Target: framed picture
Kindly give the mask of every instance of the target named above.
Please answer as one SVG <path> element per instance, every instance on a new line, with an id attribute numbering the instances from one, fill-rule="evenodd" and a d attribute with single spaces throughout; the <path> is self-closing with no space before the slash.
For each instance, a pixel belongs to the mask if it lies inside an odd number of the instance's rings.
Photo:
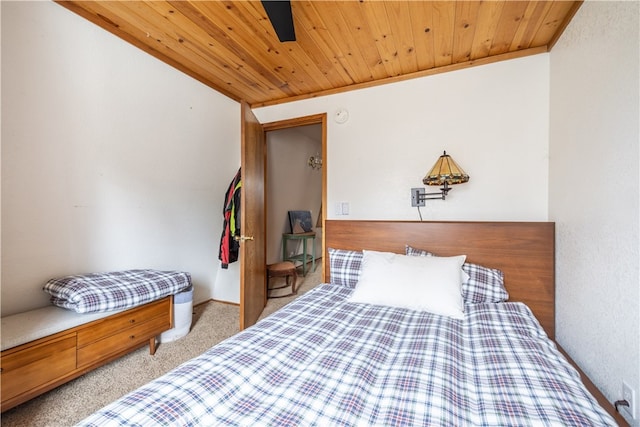
<path id="1" fill-rule="evenodd" d="M 296 211 L 288 211 L 289 218 L 291 229 L 291 233 L 295 234 L 308 232 L 312 231 L 312 222 L 311 215 L 310 211 L 294 210 Z"/>

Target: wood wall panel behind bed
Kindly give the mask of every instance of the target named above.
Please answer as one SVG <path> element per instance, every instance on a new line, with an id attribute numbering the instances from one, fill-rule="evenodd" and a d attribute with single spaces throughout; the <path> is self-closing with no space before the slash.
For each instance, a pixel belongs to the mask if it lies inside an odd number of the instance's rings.
<path id="1" fill-rule="evenodd" d="M 325 248 L 356 250 L 363 249 L 404 253 L 406 244 L 443 256 L 466 255 L 468 262 L 502 270 L 511 301 L 522 301 L 530 307 L 551 339 L 555 338 L 554 222 L 478 222 L 400 221 L 374 221 L 326 220 L 324 229 Z M 325 253 L 325 282 L 330 280 L 328 253 Z"/>

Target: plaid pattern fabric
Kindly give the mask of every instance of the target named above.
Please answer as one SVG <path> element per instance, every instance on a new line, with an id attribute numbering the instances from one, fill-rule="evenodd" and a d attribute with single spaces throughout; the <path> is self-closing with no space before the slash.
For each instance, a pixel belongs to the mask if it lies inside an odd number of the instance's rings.
<path id="1" fill-rule="evenodd" d="M 501 270 L 484 267 L 480 265 L 469 263 L 464 263 L 461 269 L 469 275 L 469 280 L 462 284 L 463 297 L 466 304 L 489 303 L 500 303 L 508 300 L 509 296 L 504 286 L 504 276 Z"/>
<path id="2" fill-rule="evenodd" d="M 480 265 L 469 263 L 464 263 L 461 269 L 470 277 L 462 283 L 462 291 L 465 304 L 492 303 L 497 303 L 507 301 L 509 296 L 504 286 L 504 278 L 502 270 L 489 268 Z M 406 255 L 415 256 L 436 256 L 432 253 L 406 245 Z"/>
<path id="3" fill-rule="evenodd" d="M 405 254 L 411 256 L 436 256 L 436 255 L 432 253 L 425 250 L 415 248 L 409 245 L 405 245 Z"/>
<path id="4" fill-rule="evenodd" d="M 191 285 L 191 279 L 189 274 L 184 272 L 141 269 L 142 270 L 133 270 L 68 276 L 49 280 L 44 286 L 43 290 L 51 295 L 50 300 L 54 305 L 81 313 L 111 311 L 138 306 L 184 290 Z"/>
<path id="5" fill-rule="evenodd" d="M 344 286 L 320 285 L 269 317 L 213 347 L 205 353 L 109 405 L 80 423 L 84 426 L 214 426 L 588 426 L 615 426 L 614 422 L 584 388 L 576 371 L 568 364 L 545 334 L 527 307 L 520 303 L 468 305 L 464 320 L 404 309 L 345 302 L 353 290 Z"/>
<path id="6" fill-rule="evenodd" d="M 349 287 L 355 287 L 360 277 L 363 254 L 361 251 L 356 251 L 328 248 L 330 267 L 330 283 Z"/>

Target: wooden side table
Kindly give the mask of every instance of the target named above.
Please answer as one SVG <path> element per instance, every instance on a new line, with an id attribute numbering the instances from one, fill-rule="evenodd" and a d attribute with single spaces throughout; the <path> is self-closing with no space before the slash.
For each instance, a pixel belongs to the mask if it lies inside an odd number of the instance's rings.
<path id="1" fill-rule="evenodd" d="M 315 248 L 315 240 L 316 232 L 306 232 L 304 233 L 284 233 L 282 239 L 282 245 L 283 261 L 302 262 L 302 268 L 303 276 L 306 276 L 307 268 L 307 263 L 311 260 L 313 272 L 316 268 L 315 261 L 316 257 Z M 287 256 L 287 243 L 290 241 L 299 241 L 302 240 L 303 246 L 303 253 L 290 256 Z M 308 253 L 308 240 L 311 240 L 311 254 Z"/>

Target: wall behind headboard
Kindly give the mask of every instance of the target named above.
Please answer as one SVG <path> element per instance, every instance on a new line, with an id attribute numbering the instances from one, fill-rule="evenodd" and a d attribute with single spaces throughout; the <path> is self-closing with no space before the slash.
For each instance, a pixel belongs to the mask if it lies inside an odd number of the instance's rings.
<path id="1" fill-rule="evenodd" d="M 424 220 L 547 221 L 548 165 L 548 75 L 549 59 L 547 54 L 541 54 L 387 85 L 256 109 L 256 116 L 264 123 L 327 112 L 327 198 L 324 212 L 329 219 L 361 219 L 420 220 L 417 208 L 411 207 L 410 192 L 411 187 L 424 187 L 422 179 L 445 149 L 471 177 L 468 183 L 455 186 L 446 201 L 432 199 L 421 209 Z M 349 111 L 349 120 L 341 125 L 333 119 L 336 110 L 342 107 Z M 349 202 L 349 215 L 337 215 L 335 207 L 338 202 Z"/>

